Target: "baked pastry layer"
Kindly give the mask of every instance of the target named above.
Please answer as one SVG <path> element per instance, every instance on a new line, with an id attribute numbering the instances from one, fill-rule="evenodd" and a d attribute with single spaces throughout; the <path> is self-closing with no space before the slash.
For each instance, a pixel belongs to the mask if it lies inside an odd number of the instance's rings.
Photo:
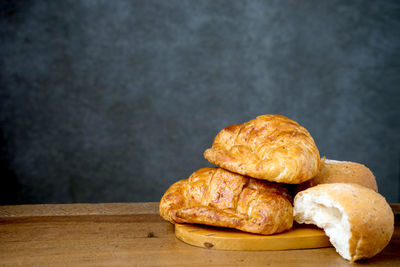
<path id="1" fill-rule="evenodd" d="M 232 125 L 225 128 L 215 137 L 212 147 L 204 152 L 204 157 L 212 163 L 230 171 L 256 178 L 275 182 L 293 184 L 298 184 L 312 178 L 318 173 L 320 165 L 320 159 L 319 152 L 312 137 L 308 131 L 296 122 L 281 115 L 262 115 L 248 122 L 238 125 Z"/>
<path id="2" fill-rule="evenodd" d="M 195 172 L 187 179 L 181 180 L 173 184 L 165 193 L 161 200 L 159 208 L 160 214 L 163 218 L 173 223 L 192 223 L 233 228 L 248 232 L 263 234 L 269 234 L 278 233 L 291 228 L 293 223 L 293 210 L 290 196 L 286 189 L 280 185 L 254 179 L 230 172 L 221 168 L 202 168 Z"/>

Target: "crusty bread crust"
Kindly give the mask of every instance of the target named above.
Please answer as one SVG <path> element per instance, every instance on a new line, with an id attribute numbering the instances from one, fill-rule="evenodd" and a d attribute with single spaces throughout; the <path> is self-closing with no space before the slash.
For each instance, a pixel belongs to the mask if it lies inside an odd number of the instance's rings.
<path id="1" fill-rule="evenodd" d="M 187 179 L 179 181 L 172 185 L 165 193 L 160 202 L 159 210 L 162 217 L 167 220 L 173 223 L 194 223 L 233 228 L 248 232 L 263 234 L 269 234 L 278 233 L 291 228 L 293 223 L 293 213 L 292 200 L 289 194 L 285 188 L 277 184 L 254 179 L 230 172 L 220 168 L 202 168 L 195 172 Z"/>
<path id="2" fill-rule="evenodd" d="M 362 164 L 353 162 L 332 160 L 326 159 L 322 159 L 320 172 L 313 178 L 299 185 L 297 189 L 297 192 L 301 191 L 319 184 L 334 183 L 355 183 L 366 187 L 378 192 L 377 183 L 375 177 L 369 168 Z"/>
<path id="3" fill-rule="evenodd" d="M 212 163 L 233 172 L 264 180 L 275 182 L 291 184 L 298 184 L 312 178 L 319 172 L 320 162 L 319 152 L 312 137 L 308 131 L 296 122 L 281 115 L 262 115 L 248 122 L 238 125 L 232 125 L 225 128 L 215 137 L 212 147 L 204 152 L 204 157 Z"/>
<path id="4" fill-rule="evenodd" d="M 389 205 L 383 196 L 372 190 L 363 186 L 357 184 L 339 183 L 334 183 L 330 184 L 321 184 L 303 191 L 297 194 L 294 201 L 294 217 L 297 222 L 302 223 L 309 223 L 313 221 L 314 225 L 319 223 L 307 215 L 309 209 L 316 207 L 303 206 L 304 202 L 307 198 L 317 207 L 323 207 L 327 202 L 334 203 L 339 209 L 348 222 L 350 227 L 350 239 L 348 240 L 349 260 L 353 262 L 360 259 L 372 257 L 381 251 L 389 242 L 393 234 L 394 228 L 394 215 Z"/>

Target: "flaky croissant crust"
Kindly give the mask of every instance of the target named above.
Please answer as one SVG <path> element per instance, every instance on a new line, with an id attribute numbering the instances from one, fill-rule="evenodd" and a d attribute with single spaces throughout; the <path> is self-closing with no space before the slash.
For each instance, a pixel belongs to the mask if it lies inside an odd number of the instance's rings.
<path id="1" fill-rule="evenodd" d="M 205 158 L 212 163 L 230 171 L 256 178 L 276 182 L 294 184 L 298 184 L 312 178 L 318 173 L 320 166 L 320 159 L 319 152 L 312 137 L 308 131 L 296 122 L 281 115 L 262 115 L 248 122 L 238 125 L 232 125 L 225 128 L 215 137 L 212 147 L 204 152 Z"/>
<path id="2" fill-rule="evenodd" d="M 261 181 L 230 172 L 221 168 L 203 168 L 193 173 L 188 179 L 178 181 L 167 190 L 161 200 L 159 208 L 161 217 L 173 223 L 194 223 L 233 228 L 249 232 L 263 234 L 269 234 L 278 233 L 291 228 L 293 223 L 293 210 L 290 196 L 285 188 L 277 184 Z"/>

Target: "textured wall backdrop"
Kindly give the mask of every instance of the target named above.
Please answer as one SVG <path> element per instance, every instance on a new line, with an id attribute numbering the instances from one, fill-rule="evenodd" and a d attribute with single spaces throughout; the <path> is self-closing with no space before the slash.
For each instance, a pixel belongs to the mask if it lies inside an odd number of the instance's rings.
<path id="1" fill-rule="evenodd" d="M 399 201 L 399 131 L 400 1 L 185 1 L 177 0 L 161 1 L 67 1 L 2 1 L 0 23 L 0 83 L 1 163 L 0 204 L 88 202 L 158 201 L 170 184 L 189 175 L 198 168 L 211 165 L 201 156 L 220 129 L 230 124 L 241 123 L 262 114 L 283 114 L 299 122 L 311 132 L 322 155 L 332 159 L 355 161 L 366 164 L 376 175 L 380 191 L 390 202 Z"/>

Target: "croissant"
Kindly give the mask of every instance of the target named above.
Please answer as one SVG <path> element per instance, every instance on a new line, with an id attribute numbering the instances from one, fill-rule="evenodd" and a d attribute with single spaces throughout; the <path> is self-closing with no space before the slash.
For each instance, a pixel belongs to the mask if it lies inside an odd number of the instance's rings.
<path id="1" fill-rule="evenodd" d="M 293 184 L 298 184 L 312 178 L 318 173 L 320 166 L 320 159 L 319 152 L 310 133 L 296 122 L 281 115 L 264 115 L 240 125 L 232 125 L 225 128 L 215 137 L 212 147 L 204 152 L 204 157 L 212 163 L 230 171 L 256 178 L 275 182 Z"/>
<path id="2" fill-rule="evenodd" d="M 189 223 L 204 224 L 214 226 L 233 228 L 248 232 L 268 235 L 269 234 L 278 233 L 291 228 L 293 223 L 293 213 L 292 200 L 287 190 L 280 185 L 254 179 L 230 172 L 221 168 L 202 168 L 193 173 L 188 179 L 181 180 L 175 183 L 166 191 L 161 200 L 159 208 L 160 214 L 163 218 L 173 223 Z"/>

